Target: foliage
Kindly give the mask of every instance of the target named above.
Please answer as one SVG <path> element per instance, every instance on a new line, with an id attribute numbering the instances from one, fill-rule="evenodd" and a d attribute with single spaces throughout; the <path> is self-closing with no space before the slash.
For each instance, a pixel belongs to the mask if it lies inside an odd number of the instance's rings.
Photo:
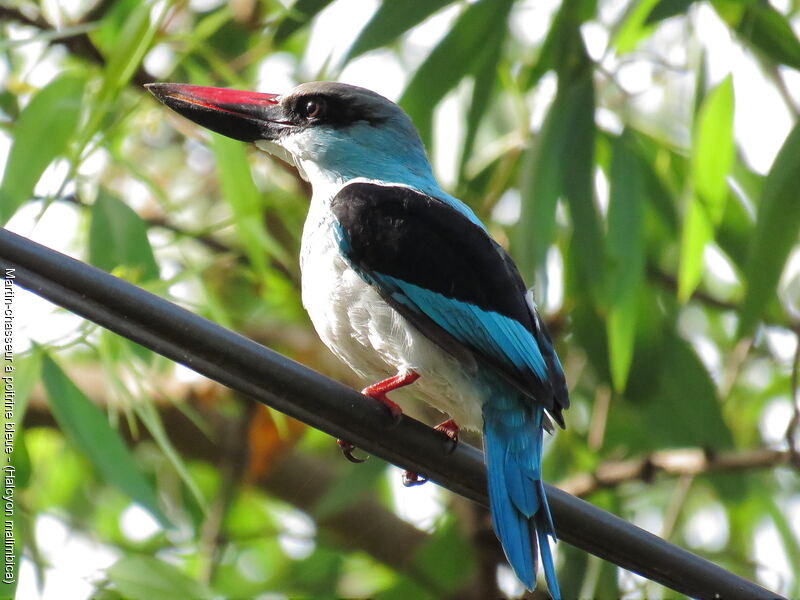
<path id="1" fill-rule="evenodd" d="M 609 2 L 565 0 L 559 5 L 521 0 L 351 2 L 347 0 L 152 2 L 101 0 L 74 4 L 13 2 L 0 9 L 1 137 L 8 149 L 0 191 L 0 221 L 25 234 L 47 231 L 45 242 L 172 299 L 343 381 L 362 385 L 321 348 L 300 305 L 297 257 L 309 190 L 291 169 L 242 144 L 208 135 L 159 106 L 140 86 L 155 79 L 282 92 L 293 82 L 337 78 L 393 95 L 416 121 L 446 188 L 469 203 L 518 262 L 546 316 L 569 380 L 573 403 L 566 428 L 547 443 L 545 479 L 565 485 L 623 459 L 689 447 L 744 456 L 765 447 L 794 451 L 798 423 L 797 338 L 800 334 L 799 204 L 800 168 L 798 3 L 652 0 Z M 44 347 L 32 346 L 18 357 L 26 366 L 17 383 L 18 430 L 14 458 L 19 471 L 17 528 L 28 592 L 56 577 L 52 543 L 40 526 L 55 519 L 106 558 L 79 590 L 96 598 L 238 598 L 259 596 L 495 597 L 499 556 L 484 513 L 460 499 L 424 490 L 398 491 L 376 459 L 357 467 L 338 460 L 332 439 L 189 376 L 151 353 L 80 321 L 65 332 L 33 335 Z M 790 596 L 800 596 L 800 578 L 779 566 L 800 562 L 797 462 L 780 453 L 772 464 L 622 480 L 586 491 L 589 500 L 733 570 Z M 564 545 L 558 547 L 560 577 L 567 596 L 603 598 L 674 596 Z M 433 494 L 438 504 L 422 532 L 406 525 L 401 507 Z M 438 417 L 417 406 L 410 411 L 433 423 Z M 742 125 L 759 122 L 763 140 Z"/>

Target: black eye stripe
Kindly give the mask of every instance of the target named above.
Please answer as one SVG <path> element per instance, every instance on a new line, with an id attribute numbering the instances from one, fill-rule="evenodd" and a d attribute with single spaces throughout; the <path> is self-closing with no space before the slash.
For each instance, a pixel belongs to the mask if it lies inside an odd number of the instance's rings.
<path id="1" fill-rule="evenodd" d="M 288 111 L 293 115 L 293 121 L 300 126 L 314 126 L 320 124 L 328 124 L 334 126 L 343 127 L 351 125 L 357 122 L 366 121 L 373 124 L 384 120 L 375 116 L 362 105 L 334 95 L 306 94 L 291 99 L 287 107 Z"/>

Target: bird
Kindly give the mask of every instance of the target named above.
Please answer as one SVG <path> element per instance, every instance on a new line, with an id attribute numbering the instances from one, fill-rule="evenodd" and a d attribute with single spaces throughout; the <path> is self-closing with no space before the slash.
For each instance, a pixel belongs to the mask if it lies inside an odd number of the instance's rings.
<path id="1" fill-rule="evenodd" d="M 437 427 L 456 442 L 461 429 L 482 431 L 493 527 L 514 573 L 527 589 L 535 589 L 539 559 L 551 596 L 561 599 L 549 538 L 557 539 L 541 474 L 543 433 L 553 430 L 552 420 L 564 427 L 563 411 L 570 406 L 564 372 L 542 318 L 512 259 L 468 206 L 442 189 L 435 177 L 416 127 L 400 106 L 372 90 L 338 82 L 320 81 L 300 84 L 284 95 L 175 83 L 157 83 L 146 86 L 156 99 L 186 118 L 220 134 L 248 143 L 293 165 L 312 188 L 310 207 L 302 232 L 300 257 L 302 302 L 322 342 L 365 381 L 374 382 L 362 391 L 399 416 L 403 410 L 386 394 L 412 384 L 415 394 L 451 418 Z M 352 447 L 340 440 L 348 455 Z"/>

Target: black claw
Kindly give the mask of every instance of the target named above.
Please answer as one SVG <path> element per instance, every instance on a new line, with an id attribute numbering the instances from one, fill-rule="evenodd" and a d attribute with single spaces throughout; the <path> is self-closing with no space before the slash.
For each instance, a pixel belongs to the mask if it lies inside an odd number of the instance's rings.
<path id="1" fill-rule="evenodd" d="M 352 443 L 339 439 L 337 442 L 345 458 L 349 461 L 353 463 L 358 464 L 362 463 L 366 461 L 368 457 L 362 459 L 357 457 L 352 454 L 356 447 Z"/>
<path id="2" fill-rule="evenodd" d="M 412 487 L 424 484 L 428 481 L 428 479 L 417 474 L 408 471 L 404 471 L 402 478 L 402 482 L 405 487 Z"/>

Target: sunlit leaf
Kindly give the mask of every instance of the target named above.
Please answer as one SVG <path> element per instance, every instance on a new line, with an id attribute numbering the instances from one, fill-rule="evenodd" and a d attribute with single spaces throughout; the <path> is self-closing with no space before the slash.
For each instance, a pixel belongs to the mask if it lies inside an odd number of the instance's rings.
<path id="1" fill-rule="evenodd" d="M 431 0 L 423 2 L 400 2 L 394 1 L 383 2 L 353 43 L 343 61 L 345 63 L 369 51 L 382 46 L 388 45 L 401 35 L 446 5 L 451 4 L 454 0 Z"/>
<path id="2" fill-rule="evenodd" d="M 129 555 L 124 557 L 107 569 L 106 573 L 115 588 L 131 600 L 203 600 L 213 598 L 211 592 L 203 585 L 173 565 L 149 556 L 135 555 Z"/>
<path id="3" fill-rule="evenodd" d="M 649 33 L 653 26 L 649 20 L 649 16 L 656 6 L 659 0 L 643 0 L 639 2 L 628 4 L 628 9 L 621 24 L 612 39 L 612 45 L 616 48 L 618 53 L 622 54 L 630 52 L 635 49 L 638 45 Z"/>
<path id="4" fill-rule="evenodd" d="M 142 4 L 141 0 L 116 0 L 108 9 L 104 14 L 99 28 L 93 31 L 90 35 L 91 38 L 103 53 L 107 55 L 111 53 L 112 49 L 119 37 L 122 29 L 131 16 L 136 7 Z"/>
<path id="5" fill-rule="evenodd" d="M 624 137 L 613 141 L 611 160 L 607 242 L 608 270 L 608 326 L 610 370 L 615 389 L 620 392 L 624 389 L 633 355 L 639 294 L 639 288 L 644 278 L 645 254 L 644 219 L 645 193 L 645 182 L 637 157 L 628 147 L 628 143 Z"/>
<path id="6" fill-rule="evenodd" d="M 694 139 L 691 158 L 691 175 L 693 187 L 683 224 L 681 240 L 681 258 L 678 281 L 678 298 L 685 303 L 700 281 L 702 274 L 703 253 L 707 243 L 713 239 L 715 229 L 722 219 L 729 194 L 727 179 L 733 164 L 735 149 L 733 134 L 733 120 L 734 102 L 732 78 L 728 77 L 707 95 L 700 106 L 695 124 Z"/>
<path id="7" fill-rule="evenodd" d="M 706 209 L 712 222 L 718 224 L 722 216 L 728 195 L 728 186 L 726 180 L 732 168 L 735 152 L 733 133 L 734 99 L 732 77 L 728 76 L 716 87 L 708 93 L 700 108 L 695 128 L 695 136 L 691 159 L 692 176 L 696 194 Z"/>
<path id="8" fill-rule="evenodd" d="M 93 109 L 89 114 L 88 122 L 80 133 L 80 150 L 84 147 L 100 128 L 106 116 L 115 105 L 120 92 L 129 82 L 134 75 L 152 44 L 167 7 L 161 4 L 155 12 L 150 2 L 142 2 L 130 11 L 109 49 L 109 54 L 106 59 L 102 83 L 92 102 Z"/>
<path id="9" fill-rule="evenodd" d="M 678 278 L 678 297 L 683 303 L 689 298 L 701 279 L 703 268 L 703 256 L 706 245 L 713 237 L 714 229 L 708 213 L 703 206 L 701 201 L 695 196 L 691 196 L 684 219 L 681 233 L 680 262 Z"/>
<path id="10" fill-rule="evenodd" d="M 42 379 L 48 396 L 50 409 L 63 432 L 77 448 L 83 452 L 103 477 L 145 508 L 164 525 L 168 526 L 168 520 L 158 507 L 155 490 L 142 473 L 118 432 L 110 426 L 106 417 L 65 374 L 49 355 L 44 353 L 42 363 Z"/>
<path id="11" fill-rule="evenodd" d="M 413 76 L 398 102 L 409 114 L 417 127 L 424 142 L 430 147 L 433 110 L 445 95 L 455 87 L 467 73 L 472 72 L 476 65 L 482 64 L 482 56 L 491 50 L 492 44 L 487 45 L 485 40 L 506 37 L 508 30 L 506 22 L 513 0 L 478 0 L 463 11 L 447 34 L 431 52 Z"/>
<path id="12" fill-rule="evenodd" d="M 119 267 L 125 267 L 128 278 L 137 281 L 150 281 L 159 278 L 159 270 L 148 239 L 146 225 L 137 213 L 120 200 L 101 188 L 97 198 L 92 207 L 92 217 L 89 235 L 89 260 L 92 265 L 110 272 Z"/>
<path id="13" fill-rule="evenodd" d="M 46 168 L 54 159 L 67 153 L 68 145 L 78 124 L 81 113 L 85 76 L 78 72 L 68 72 L 56 78 L 34 96 L 19 116 L 13 130 L 14 140 L 10 149 L 0 189 L 0 224 L 4 224 L 16 211 L 20 205 L 31 197 L 35 186 Z"/>
<path id="14" fill-rule="evenodd" d="M 797 198 L 800 187 L 800 125 L 795 125 L 785 141 L 772 167 L 764 184 L 755 227 L 751 240 L 748 258 L 745 270 L 746 290 L 740 313 L 739 336 L 750 334 L 770 301 L 775 297 L 775 290 L 792 246 L 797 243 L 800 226 L 800 203 Z"/>
<path id="15" fill-rule="evenodd" d="M 267 234 L 263 217 L 263 203 L 259 192 L 253 180 L 244 144 L 217 134 L 212 134 L 212 147 L 216 159 L 222 193 L 232 210 L 238 237 L 256 273 L 262 278 L 268 269 L 268 253 L 286 262 L 290 261 L 284 250 Z"/>

